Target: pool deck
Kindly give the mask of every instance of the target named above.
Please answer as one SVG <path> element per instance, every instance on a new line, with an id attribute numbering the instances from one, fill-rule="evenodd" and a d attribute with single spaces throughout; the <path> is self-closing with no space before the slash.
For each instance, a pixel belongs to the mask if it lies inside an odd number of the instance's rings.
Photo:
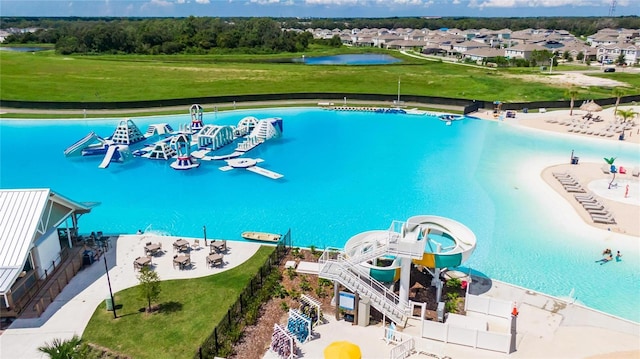
<path id="1" fill-rule="evenodd" d="M 552 297 L 497 281 L 479 281 L 483 295 L 517 302 L 519 306 L 517 351 L 510 355 L 420 339 L 416 342 L 419 349 L 441 356 L 447 355 L 453 358 L 540 358 L 583 358 L 593 356 L 608 355 L 612 358 L 625 358 L 626 353 L 636 359 L 640 354 L 640 324 L 632 322 L 574 304 L 568 304 Z M 99 261 L 79 272 L 39 319 L 17 319 L 0 337 L 0 358 L 45 358 L 36 348 L 55 338 L 69 338 L 75 334 L 82 334 L 96 307 L 103 306 L 108 294 L 104 263 Z M 199 277 L 221 272 L 243 263 L 257 251 L 259 244 L 235 241 L 227 241 L 229 249 L 225 255 L 223 268 L 207 268 L 205 258 L 209 252 L 200 239 L 202 248 L 191 250 L 193 268 L 184 270 L 174 269 L 172 264 L 173 254 L 172 243 L 179 237 L 164 237 L 137 235 L 122 235 L 113 239 L 114 247 L 106 253 L 111 282 L 114 292 L 136 285 L 137 281 L 133 263 L 136 257 L 144 255 L 145 242 L 161 243 L 166 253 L 153 259 L 153 266 L 162 280 Z M 388 358 L 391 347 L 382 340 L 384 330 L 379 326 L 360 327 L 329 318 L 329 323 L 317 326 L 317 338 L 301 346 L 301 358 L 319 358 L 324 348 L 331 342 L 339 339 L 352 341 L 361 346 L 364 358 Z M 416 333 L 417 323 L 404 330 L 408 334 Z M 185 238 L 192 244 L 194 238 Z M 270 358 L 268 352 L 264 358 Z"/>

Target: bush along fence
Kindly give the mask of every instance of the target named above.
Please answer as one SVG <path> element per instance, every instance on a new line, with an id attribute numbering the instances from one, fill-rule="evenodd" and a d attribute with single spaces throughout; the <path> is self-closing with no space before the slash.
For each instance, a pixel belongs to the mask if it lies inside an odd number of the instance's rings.
<path id="1" fill-rule="evenodd" d="M 261 306 L 270 299 L 275 287 L 280 283 L 281 275 L 278 269 L 281 262 L 291 247 L 291 235 L 289 230 L 280 240 L 271 254 L 260 269 L 250 281 L 241 293 L 236 301 L 229 309 L 210 335 L 202 344 L 195 353 L 194 358 L 205 358 L 226 357 L 232 354 L 232 347 L 241 337 L 245 327 L 256 323 L 259 316 Z"/>

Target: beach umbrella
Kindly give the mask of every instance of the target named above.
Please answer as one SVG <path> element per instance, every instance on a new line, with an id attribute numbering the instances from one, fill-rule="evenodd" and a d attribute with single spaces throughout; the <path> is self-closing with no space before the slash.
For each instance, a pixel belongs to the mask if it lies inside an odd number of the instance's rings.
<path id="1" fill-rule="evenodd" d="M 324 350 L 324 359 L 361 359 L 362 355 L 359 346 L 347 341 L 336 341 L 327 346 Z"/>
<path id="2" fill-rule="evenodd" d="M 586 103 L 582 105 L 581 105 L 580 109 L 586 111 L 590 112 L 594 112 L 601 111 L 602 109 L 602 107 L 596 103 L 592 101 L 590 101 Z"/>

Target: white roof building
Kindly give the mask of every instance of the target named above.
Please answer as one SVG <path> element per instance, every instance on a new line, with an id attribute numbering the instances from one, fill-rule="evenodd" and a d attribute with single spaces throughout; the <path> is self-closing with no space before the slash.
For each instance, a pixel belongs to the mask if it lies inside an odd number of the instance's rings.
<path id="1" fill-rule="evenodd" d="M 77 232 L 77 221 L 80 215 L 90 212 L 95 203 L 83 203 L 75 202 L 48 189 L 5 189 L 0 191 L 0 294 L 3 298 L 1 305 L 2 309 L 12 309 L 13 303 L 18 300 L 23 293 L 12 293 L 13 285 L 29 272 L 36 276 L 36 281 L 44 275 L 51 263 L 59 264 L 61 259 L 61 240 L 57 230 L 59 226 L 66 228 L 67 238 L 61 238 L 71 246 L 71 232 Z M 70 218 L 72 222 L 71 228 L 66 226 L 66 221 Z"/>

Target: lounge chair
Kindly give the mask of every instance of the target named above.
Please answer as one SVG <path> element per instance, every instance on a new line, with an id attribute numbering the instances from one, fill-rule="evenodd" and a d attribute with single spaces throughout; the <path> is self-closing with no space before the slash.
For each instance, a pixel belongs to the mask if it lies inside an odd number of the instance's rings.
<path id="1" fill-rule="evenodd" d="M 610 166 L 608 165 L 604 165 L 601 167 L 601 171 L 602 170 L 604 174 L 610 174 Z"/>
<path id="2" fill-rule="evenodd" d="M 603 210 L 593 211 L 589 210 L 591 211 L 588 211 L 589 215 L 593 217 L 594 216 L 599 216 L 613 219 L 613 217 L 611 217 L 611 213 L 607 210 Z"/>
<path id="3" fill-rule="evenodd" d="M 599 200 L 594 198 L 590 198 L 588 199 L 575 199 L 582 205 L 596 205 L 600 204 Z"/>
<path id="4" fill-rule="evenodd" d="M 583 207 L 584 208 L 588 210 L 590 209 L 595 210 L 600 210 L 604 208 L 604 204 L 603 206 L 600 202 L 595 202 L 591 203 L 581 203 Z"/>
<path id="5" fill-rule="evenodd" d="M 640 168 L 636 167 L 634 167 L 632 171 L 632 176 L 639 177 L 640 177 Z"/>
<path id="6" fill-rule="evenodd" d="M 571 179 L 559 179 L 558 181 L 564 185 L 578 185 L 579 183 L 578 181 Z"/>
<path id="7" fill-rule="evenodd" d="M 199 249 L 200 247 L 200 243 L 199 239 L 195 239 L 193 245 L 191 247 L 194 249 Z"/>
<path id="8" fill-rule="evenodd" d="M 614 220 L 613 214 L 609 213 L 608 215 L 592 214 L 590 214 L 591 218 L 595 221 L 597 220 L 602 221 L 597 223 L 600 223 L 604 221 L 608 221 L 614 223 L 615 223 L 615 218 Z"/>
<path id="9" fill-rule="evenodd" d="M 592 216 L 592 220 L 596 223 L 603 224 L 617 224 L 617 222 L 612 218 L 606 218 L 596 217 Z"/>
<path id="10" fill-rule="evenodd" d="M 586 190 L 580 186 L 576 187 L 570 187 L 569 186 L 565 187 L 565 189 L 567 192 L 574 193 L 586 193 Z"/>

